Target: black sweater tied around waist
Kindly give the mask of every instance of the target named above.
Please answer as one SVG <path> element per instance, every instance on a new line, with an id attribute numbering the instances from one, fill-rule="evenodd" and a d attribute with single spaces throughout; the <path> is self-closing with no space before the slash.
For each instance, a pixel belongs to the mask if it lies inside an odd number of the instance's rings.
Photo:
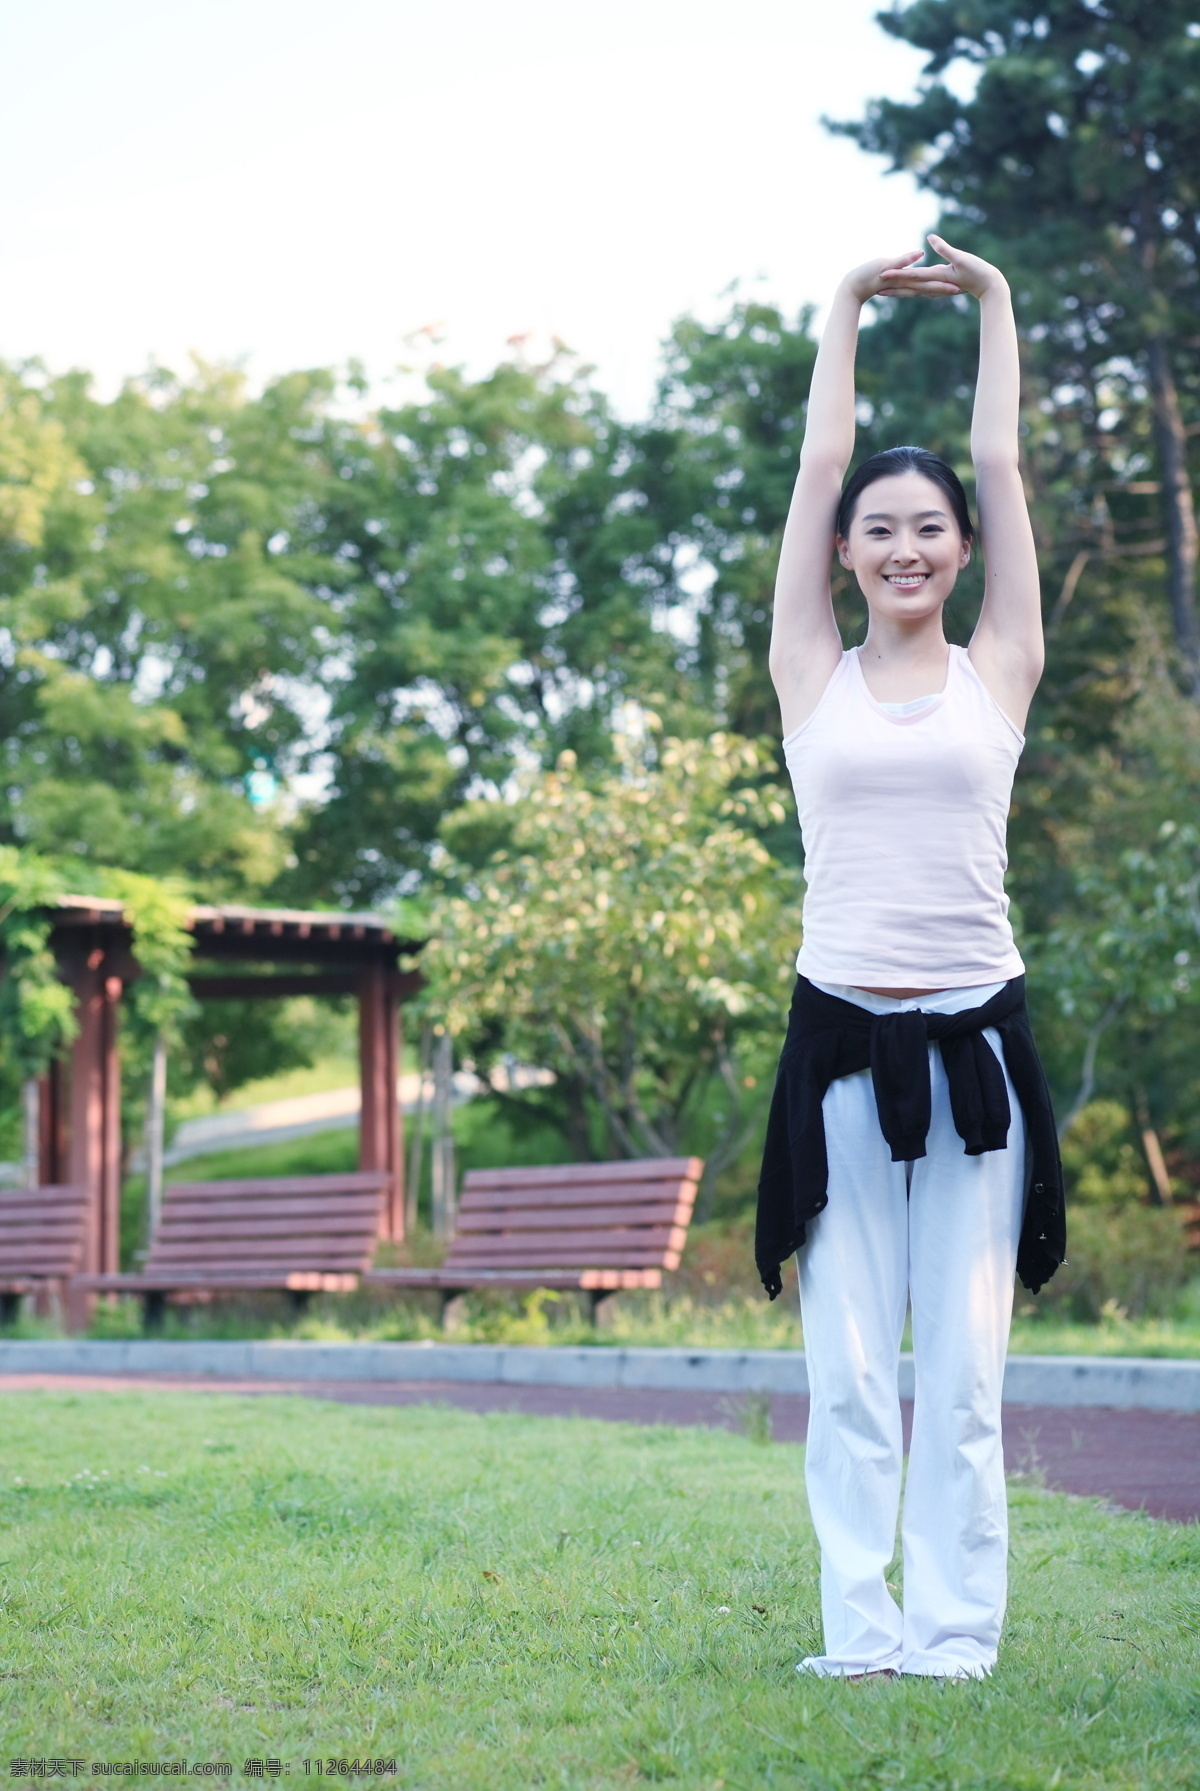
<path id="1" fill-rule="evenodd" d="M 881 1129 L 895 1162 L 924 1158 L 931 1111 L 928 1045 L 937 1043 L 946 1069 L 953 1120 L 968 1156 L 1005 1148 L 1012 1116 L 1003 1069 L 983 1031 L 994 1027 L 1002 1041 L 1006 1063 L 1027 1127 L 1029 1191 L 1017 1253 L 1017 1272 L 1023 1284 L 1035 1294 L 1065 1257 L 1065 1214 L 1061 1163 L 1050 1097 L 1027 1014 L 1024 976 L 1011 979 L 985 1004 L 953 1014 L 906 1011 L 879 1015 L 821 991 L 803 976 L 798 977 L 769 1117 L 759 1191 L 755 1248 L 758 1271 L 772 1300 L 782 1291 L 781 1265 L 805 1243 L 806 1224 L 828 1204 L 828 1161 L 822 1102 L 831 1081 L 870 1068 Z"/>

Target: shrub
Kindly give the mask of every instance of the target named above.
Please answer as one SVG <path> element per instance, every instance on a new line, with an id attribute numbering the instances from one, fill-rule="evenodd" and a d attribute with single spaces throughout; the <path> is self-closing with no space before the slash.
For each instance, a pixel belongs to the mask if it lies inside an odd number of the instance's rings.
<path id="1" fill-rule="evenodd" d="M 1136 1203 L 1079 1204 L 1069 1210 L 1067 1260 L 1037 1298 L 1039 1309 L 1084 1322 L 1097 1322 L 1108 1312 L 1119 1310 L 1132 1317 L 1171 1317 L 1186 1284 L 1197 1275 L 1197 1258 L 1187 1252 L 1183 1216 L 1177 1208 L 1155 1208 Z"/>
<path id="2" fill-rule="evenodd" d="M 1081 1110 L 1062 1141 L 1062 1158 L 1071 1205 L 1145 1201 L 1149 1194 L 1149 1181 L 1145 1160 L 1134 1139 L 1132 1119 L 1126 1107 L 1114 1100 L 1095 1100 Z"/>
<path id="3" fill-rule="evenodd" d="M 1039 1310 L 1083 1322 L 1097 1322 L 1108 1313 L 1120 1312 L 1131 1317 L 1170 1317 L 1200 1265 L 1188 1251 L 1184 1216 L 1178 1208 L 1149 1206 L 1149 1180 L 1128 1110 L 1119 1101 L 1098 1100 L 1083 1108 L 1064 1139 L 1062 1154 L 1068 1194 L 1067 1260 L 1037 1299 Z"/>

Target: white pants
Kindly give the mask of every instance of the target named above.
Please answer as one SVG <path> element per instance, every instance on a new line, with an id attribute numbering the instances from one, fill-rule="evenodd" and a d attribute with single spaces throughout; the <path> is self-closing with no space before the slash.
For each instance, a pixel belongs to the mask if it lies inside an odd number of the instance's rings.
<path id="1" fill-rule="evenodd" d="M 1012 1119 L 1007 1150 L 968 1157 L 953 1124 L 941 1051 L 930 1046 L 932 1120 L 924 1159 L 893 1164 L 879 1124 L 869 1070 L 834 1081 L 823 1102 L 830 1168 L 827 1206 L 809 1226 L 807 1243 L 798 1256 L 802 1318 L 811 1396 L 806 1465 L 810 1509 L 821 1548 L 821 1590 L 825 1654 L 802 1661 L 800 1670 L 837 1676 L 884 1668 L 925 1675 L 982 1676 L 994 1663 L 1006 1601 L 1007 1511 L 1001 1436 L 1002 1382 L 1011 1316 L 1016 1252 L 1025 1196 L 1025 1130 L 1016 1094 L 1008 1080 Z M 906 1308 L 910 1303 L 916 1384 L 913 1431 L 903 1510 L 903 1614 L 885 1579 L 894 1553 L 903 1469 L 898 1364 Z M 979 1004 L 1001 985 L 901 1000 L 819 985 L 876 1013 L 911 1009 L 952 1013 Z M 998 1033 L 984 1033 L 1003 1064 Z"/>

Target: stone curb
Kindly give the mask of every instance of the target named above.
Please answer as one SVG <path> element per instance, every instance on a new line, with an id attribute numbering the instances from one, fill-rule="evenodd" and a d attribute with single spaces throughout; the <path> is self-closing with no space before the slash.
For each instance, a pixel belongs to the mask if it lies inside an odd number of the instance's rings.
<path id="1" fill-rule="evenodd" d="M 460 1382 L 747 1393 L 808 1394 L 806 1362 L 802 1351 L 606 1347 L 549 1348 L 436 1343 L 349 1343 L 238 1341 L 84 1340 L 0 1341 L 0 1373 L 143 1374 L 199 1375 L 222 1379 Z M 1015 1356 L 1008 1360 L 1004 1392 L 1005 1403 L 1050 1406 L 1099 1406 L 1200 1412 L 1200 1360 Z M 913 1397 L 912 1356 L 903 1356 L 900 1365 L 901 1397 Z"/>

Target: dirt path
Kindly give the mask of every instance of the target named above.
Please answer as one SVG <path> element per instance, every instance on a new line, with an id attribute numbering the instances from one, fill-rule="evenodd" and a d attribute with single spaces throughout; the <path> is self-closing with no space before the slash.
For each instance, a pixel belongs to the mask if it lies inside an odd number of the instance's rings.
<path id="1" fill-rule="evenodd" d="M 1009 1472 L 1038 1474 L 1051 1487 L 1180 1522 L 1200 1520 L 1200 1414 L 1068 1407 L 1005 1406 L 1005 1456 Z M 122 1391 L 134 1388 L 226 1394 L 284 1394 L 362 1404 L 397 1405 L 440 1403 L 476 1412 L 506 1411 L 541 1416 L 579 1416 L 651 1424 L 704 1425 L 738 1429 L 763 1420 L 766 1397 L 666 1391 L 547 1387 L 447 1382 L 411 1382 L 222 1380 L 182 1375 L 132 1375 L 0 1374 L 0 1391 Z M 809 1400 L 795 1395 L 772 1395 L 769 1403 L 773 1435 L 780 1441 L 804 1441 Z M 911 1423 L 911 1404 L 903 1406 L 906 1444 Z"/>

